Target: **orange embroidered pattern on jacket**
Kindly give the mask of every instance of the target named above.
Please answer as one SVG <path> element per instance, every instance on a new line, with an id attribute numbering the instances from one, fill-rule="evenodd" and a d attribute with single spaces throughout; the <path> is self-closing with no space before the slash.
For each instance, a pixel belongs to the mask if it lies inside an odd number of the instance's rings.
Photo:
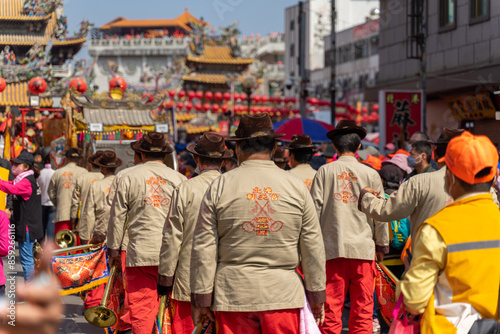
<path id="1" fill-rule="evenodd" d="M 71 179 L 73 175 L 73 173 L 66 171 L 61 174 L 62 176 L 63 182 L 61 183 L 61 187 L 63 187 L 65 189 L 70 189 L 74 187 L 75 185 L 72 181 Z"/>
<path id="2" fill-rule="evenodd" d="M 353 172 L 348 173 L 343 171 L 342 174 L 337 176 L 337 180 L 341 181 L 340 185 L 341 191 L 337 193 L 334 193 L 335 200 L 343 202 L 344 204 L 353 203 L 358 201 L 358 197 L 350 192 L 353 191 L 352 182 L 357 182 L 358 178 L 354 176 Z"/>
<path id="3" fill-rule="evenodd" d="M 268 236 L 270 232 L 277 232 L 281 230 L 283 226 L 283 222 L 274 220 L 271 216 L 276 212 L 271 206 L 271 202 L 279 199 L 279 194 L 273 192 L 271 187 L 263 187 L 265 188 L 254 187 L 251 193 L 247 193 L 247 200 L 256 202 L 254 208 L 249 211 L 255 217 L 250 221 L 246 221 L 242 223 L 242 228 L 245 232 L 254 233 L 258 236 Z"/>
<path id="4" fill-rule="evenodd" d="M 149 186 L 148 191 L 150 194 L 150 196 L 144 199 L 146 205 L 152 205 L 155 207 L 166 206 L 170 203 L 170 199 L 164 196 L 165 191 L 160 187 L 168 182 L 160 177 L 151 177 L 145 182 Z"/>
<path id="5" fill-rule="evenodd" d="M 304 182 L 308 189 L 309 190 L 310 190 L 312 186 L 313 180 L 308 178 L 308 180 L 307 178 L 305 182 Z"/>

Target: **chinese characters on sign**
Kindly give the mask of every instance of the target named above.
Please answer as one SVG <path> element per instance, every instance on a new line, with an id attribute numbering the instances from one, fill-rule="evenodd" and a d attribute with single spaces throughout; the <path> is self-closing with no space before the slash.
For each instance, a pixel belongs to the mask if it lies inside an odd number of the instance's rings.
<path id="1" fill-rule="evenodd" d="M 414 132 L 421 131 L 422 125 L 422 111 L 421 92 L 417 91 L 411 92 L 406 92 L 386 91 L 384 94 L 385 114 L 385 121 L 386 143 L 392 142 L 397 147 L 402 147 L 403 142 L 408 142 L 410 137 Z"/>
<path id="2" fill-rule="evenodd" d="M 473 119 L 494 118 L 496 110 L 497 110 L 489 94 L 481 93 L 474 96 L 469 96 L 457 97 L 451 98 L 446 100 L 455 118 L 460 120 L 465 119 Z"/>

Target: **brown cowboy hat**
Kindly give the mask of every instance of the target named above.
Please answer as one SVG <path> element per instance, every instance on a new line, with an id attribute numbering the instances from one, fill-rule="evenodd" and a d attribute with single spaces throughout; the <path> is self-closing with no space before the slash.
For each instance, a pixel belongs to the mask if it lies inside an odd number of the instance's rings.
<path id="1" fill-rule="evenodd" d="M 102 155 L 93 162 L 97 166 L 105 168 L 114 168 L 118 167 L 122 165 L 122 160 L 117 157 L 115 152 L 114 152 L 110 150 L 105 150 L 107 151 L 103 151 Z"/>
<path id="2" fill-rule="evenodd" d="M 93 165 L 97 165 L 95 163 L 95 161 L 103 155 L 104 151 L 98 151 L 96 152 L 91 156 L 87 159 L 88 162 Z"/>
<path id="3" fill-rule="evenodd" d="M 229 150 L 225 148 L 225 141 L 223 137 L 217 134 L 209 132 L 205 132 L 200 139 L 196 144 L 187 145 L 186 150 L 194 155 L 207 158 L 216 159 L 228 159 L 232 157 L 233 153 Z"/>
<path id="4" fill-rule="evenodd" d="M 286 148 L 287 149 L 291 151 L 296 150 L 313 150 L 318 148 L 312 144 L 312 141 L 309 135 L 295 135 L 291 137 L 293 138 L 289 144 Z"/>
<path id="5" fill-rule="evenodd" d="M 289 162 L 289 158 L 286 155 L 285 147 L 281 146 L 277 146 L 277 147 L 273 156 L 273 161 L 279 163 L 285 163 Z"/>
<path id="6" fill-rule="evenodd" d="M 130 147 L 134 152 L 139 153 L 141 152 L 139 151 L 134 148 L 136 145 L 139 146 L 140 146 L 140 142 L 142 141 L 142 138 L 138 139 L 140 140 L 130 142 Z"/>
<path id="7" fill-rule="evenodd" d="M 327 133 L 327 137 L 332 141 L 335 136 L 340 135 L 354 133 L 359 135 L 362 140 L 366 137 L 367 131 L 363 127 L 357 126 L 355 121 L 353 120 L 340 120 L 337 125 L 336 129 L 332 130 Z"/>
<path id="8" fill-rule="evenodd" d="M 168 144 L 165 136 L 163 133 L 155 132 L 149 132 L 132 146 L 133 150 L 139 153 L 170 153 L 174 151 Z"/>
<path id="9" fill-rule="evenodd" d="M 234 141 L 239 141 L 257 138 L 265 138 L 272 139 L 282 137 L 286 134 L 275 134 L 274 130 L 270 116 L 266 113 L 251 115 L 243 115 L 234 136 L 228 137 L 227 140 Z"/>
<path id="10" fill-rule="evenodd" d="M 437 145 L 435 146 L 443 145 L 447 145 L 453 138 L 461 135 L 465 130 L 463 129 L 451 129 L 444 127 L 443 130 L 442 134 L 440 136 L 437 140 L 438 141 L 433 141 L 429 140 L 428 142 L 432 145 Z"/>

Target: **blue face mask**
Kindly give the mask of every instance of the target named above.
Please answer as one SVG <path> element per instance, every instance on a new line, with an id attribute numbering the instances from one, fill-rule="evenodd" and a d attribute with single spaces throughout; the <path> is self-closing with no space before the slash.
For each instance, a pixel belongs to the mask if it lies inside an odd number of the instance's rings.
<path id="1" fill-rule="evenodd" d="M 411 168 L 414 168 L 415 164 L 416 166 L 416 162 L 415 158 L 411 157 L 413 156 L 408 156 L 407 159 L 408 166 Z"/>
<path id="2" fill-rule="evenodd" d="M 194 172 L 194 173 L 199 175 L 200 174 L 200 170 L 198 166 L 197 166 Z"/>

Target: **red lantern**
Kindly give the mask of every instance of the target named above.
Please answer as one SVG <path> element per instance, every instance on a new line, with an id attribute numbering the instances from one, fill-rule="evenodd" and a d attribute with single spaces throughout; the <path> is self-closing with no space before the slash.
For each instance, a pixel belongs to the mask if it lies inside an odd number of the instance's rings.
<path id="1" fill-rule="evenodd" d="M 184 103 L 182 102 L 178 102 L 177 104 L 177 108 L 178 110 L 182 110 L 184 107 Z"/>
<path id="2" fill-rule="evenodd" d="M 225 92 L 223 96 L 224 100 L 228 101 L 231 100 L 231 94 L 229 92 Z"/>
<path id="3" fill-rule="evenodd" d="M 211 105 L 209 103 L 205 103 L 203 106 L 203 110 L 206 112 L 210 110 L 211 109 Z"/>
<path id="4" fill-rule="evenodd" d="M 146 100 L 146 103 L 150 103 L 153 102 L 154 98 L 152 94 L 150 93 L 144 93 L 142 96 L 142 100 Z"/>
<path id="5" fill-rule="evenodd" d="M 372 109 L 373 111 L 377 112 L 379 109 L 379 105 L 377 104 L 373 104 Z"/>
<path id="6" fill-rule="evenodd" d="M 195 93 L 194 91 L 189 91 L 188 94 L 188 99 L 190 100 L 194 99 L 196 94 Z"/>
<path id="7" fill-rule="evenodd" d="M 202 99 L 203 97 L 203 93 L 202 91 L 198 91 L 195 93 L 195 97 L 199 99 Z"/>
<path id="8" fill-rule="evenodd" d="M 239 101 L 241 98 L 239 93 L 237 92 L 236 92 L 233 94 L 234 98 L 235 101 Z"/>
<path id="9" fill-rule="evenodd" d="M 245 101 L 246 101 L 248 97 L 246 93 L 241 93 L 240 96 L 240 100 Z"/>
<path id="10" fill-rule="evenodd" d="M 259 106 L 255 107 L 255 112 L 257 113 L 261 113 L 262 111 L 261 107 L 257 107 Z"/>
<path id="11" fill-rule="evenodd" d="M 201 103 L 196 103 L 194 107 L 195 107 L 196 111 L 200 111 L 202 110 L 202 106 Z"/>
<path id="12" fill-rule="evenodd" d="M 264 95 L 264 96 L 261 97 L 262 104 L 263 103 L 265 103 L 269 101 L 269 97 Z"/>
<path id="13" fill-rule="evenodd" d="M 318 102 L 319 102 L 317 98 L 311 98 L 308 102 L 312 105 L 314 106 L 318 104 Z"/>
<path id="14" fill-rule="evenodd" d="M 183 90 L 182 90 L 178 92 L 178 98 L 182 99 L 183 98 L 186 96 L 186 92 Z"/>
<path id="15" fill-rule="evenodd" d="M 35 77 L 29 81 L 28 86 L 29 89 L 32 94 L 40 94 L 45 92 L 47 88 L 47 86 L 46 82 L 43 78 L 39 77 Z"/>
<path id="16" fill-rule="evenodd" d="M 211 91 L 207 91 L 206 90 L 205 95 L 206 100 L 211 100 L 213 97 L 213 93 Z"/>
<path id="17" fill-rule="evenodd" d="M 189 111 L 193 108 L 193 104 L 191 102 L 187 102 L 186 105 L 186 110 Z"/>
<path id="18" fill-rule="evenodd" d="M 212 112 L 218 112 L 219 108 L 219 105 L 217 104 L 213 104 L 211 108 L 212 110 Z"/>
<path id="19" fill-rule="evenodd" d="M 0 93 L 4 91 L 6 87 L 6 83 L 4 79 L 0 77 Z"/>
<path id="20" fill-rule="evenodd" d="M 227 104 L 225 104 L 221 106 L 222 112 L 225 113 L 227 112 L 229 108 Z"/>
<path id="21" fill-rule="evenodd" d="M 253 98 L 252 99 L 257 103 L 261 101 L 261 96 L 259 95 L 255 95 L 251 97 Z"/>
<path id="22" fill-rule="evenodd" d="M 217 101 L 221 100 L 222 98 L 222 93 L 220 92 L 216 92 L 214 95 L 214 99 Z"/>
<path id="23" fill-rule="evenodd" d="M 176 91 L 174 90 L 170 90 L 168 93 L 171 98 L 174 98 L 176 95 Z"/>
<path id="24" fill-rule="evenodd" d="M 126 90 L 127 86 L 127 85 L 124 79 L 120 77 L 115 77 L 110 81 L 109 86 L 109 90 L 111 91 L 114 89 L 119 89 L 123 92 Z"/>
<path id="25" fill-rule="evenodd" d="M 70 89 L 74 89 L 76 91 L 81 94 L 83 94 L 85 93 L 87 89 L 87 85 L 85 81 L 81 78 L 74 78 L 70 83 Z"/>
<path id="26" fill-rule="evenodd" d="M 366 107 L 362 107 L 361 110 L 362 113 L 365 114 L 368 112 L 368 108 Z"/>

